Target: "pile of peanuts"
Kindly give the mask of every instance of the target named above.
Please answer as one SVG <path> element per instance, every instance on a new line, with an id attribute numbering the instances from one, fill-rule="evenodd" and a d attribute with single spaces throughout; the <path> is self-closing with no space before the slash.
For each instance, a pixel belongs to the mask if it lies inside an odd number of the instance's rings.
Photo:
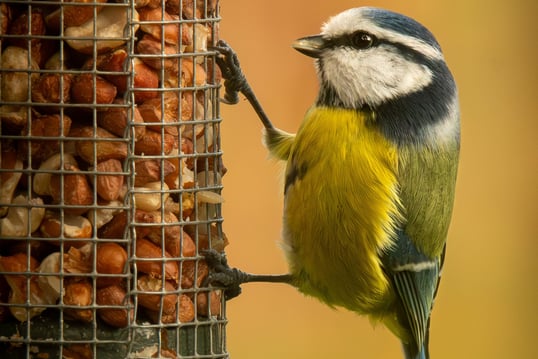
<path id="1" fill-rule="evenodd" d="M 209 269 L 198 251 L 211 247 L 222 251 L 227 242 L 219 226 L 220 182 L 225 170 L 220 159 L 215 99 L 220 76 L 207 51 L 207 46 L 215 41 L 218 33 L 217 0 L 139 0 L 128 2 L 100 0 L 71 0 L 56 4 L 52 2 L 0 2 L 0 150 L 0 322 L 14 318 L 24 322 L 48 310 L 59 308 L 72 320 L 91 323 L 97 318 L 114 327 L 124 327 L 133 321 L 136 312 L 154 323 L 190 322 L 197 316 L 215 316 L 220 314 L 220 292 L 200 289 Z"/>

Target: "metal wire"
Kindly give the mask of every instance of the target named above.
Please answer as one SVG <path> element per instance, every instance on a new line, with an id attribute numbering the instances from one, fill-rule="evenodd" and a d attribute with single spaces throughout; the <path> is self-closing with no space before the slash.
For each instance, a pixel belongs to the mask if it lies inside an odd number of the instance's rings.
<path id="1" fill-rule="evenodd" d="M 14 358 L 227 358 L 225 301 L 218 290 L 200 287 L 208 269 L 199 251 L 211 247 L 222 251 L 226 243 L 220 201 L 224 170 L 220 140 L 219 81 L 213 53 L 206 48 L 218 40 L 219 0 L 103 0 L 70 2 L 19 0 L 0 2 L 0 349 Z"/>

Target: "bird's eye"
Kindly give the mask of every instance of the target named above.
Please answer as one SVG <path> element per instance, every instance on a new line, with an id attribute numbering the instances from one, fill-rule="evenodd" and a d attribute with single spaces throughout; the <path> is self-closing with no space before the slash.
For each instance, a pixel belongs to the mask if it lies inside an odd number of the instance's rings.
<path id="1" fill-rule="evenodd" d="M 351 35 L 351 41 L 352 45 L 358 49 L 366 49 L 374 45 L 375 41 L 375 37 L 372 35 L 368 33 L 360 31 L 357 32 Z"/>

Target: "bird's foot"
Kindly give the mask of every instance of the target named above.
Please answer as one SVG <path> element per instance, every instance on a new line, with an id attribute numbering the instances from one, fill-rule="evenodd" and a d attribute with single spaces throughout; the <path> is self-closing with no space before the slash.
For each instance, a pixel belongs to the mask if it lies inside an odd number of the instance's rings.
<path id="1" fill-rule="evenodd" d="M 287 283 L 285 284 L 295 285 L 293 278 L 290 274 L 286 274 L 274 275 L 252 274 L 244 272 L 236 268 L 231 268 L 228 264 L 225 255 L 213 249 L 201 251 L 210 269 L 209 273 L 202 284 L 204 286 L 212 285 L 224 288 L 224 295 L 226 300 L 232 299 L 241 293 L 241 284 L 249 282 Z"/>
<path id="2" fill-rule="evenodd" d="M 219 40 L 216 46 L 210 47 L 210 50 L 218 51 L 219 55 L 216 59 L 217 64 L 221 70 L 224 80 L 225 94 L 222 101 L 227 104 L 235 104 L 239 102 L 239 93 L 248 90 L 249 86 L 245 77 L 241 69 L 237 54 L 235 52 L 224 40 Z"/>
<path id="3" fill-rule="evenodd" d="M 248 274 L 241 271 L 236 268 L 232 268 L 228 265 L 227 260 L 224 254 L 220 253 L 213 249 L 209 249 L 201 252 L 205 259 L 210 269 L 209 273 L 202 284 L 204 286 L 212 285 L 225 288 L 224 293 L 225 299 L 228 300 L 237 296 L 241 293 L 241 289 L 240 285 L 247 281 Z"/>
<path id="4" fill-rule="evenodd" d="M 273 129 L 274 127 L 256 97 L 246 78 L 241 69 L 237 54 L 225 41 L 219 40 L 216 46 L 209 47 L 209 49 L 217 52 L 216 62 L 221 70 L 224 80 L 225 93 L 221 101 L 227 104 L 237 104 L 239 101 L 239 93 L 242 93 L 252 106 L 262 123 L 266 129 Z"/>

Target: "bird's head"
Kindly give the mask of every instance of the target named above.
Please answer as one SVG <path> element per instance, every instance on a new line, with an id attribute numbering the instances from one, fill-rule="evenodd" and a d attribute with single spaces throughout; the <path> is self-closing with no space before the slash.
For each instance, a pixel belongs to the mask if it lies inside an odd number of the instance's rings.
<path id="1" fill-rule="evenodd" d="M 421 125 L 450 115 L 451 107 L 457 111 L 457 99 L 455 83 L 450 72 L 445 63 L 441 48 L 431 32 L 418 22 L 406 16 L 382 9 L 367 7 L 360 7 L 347 10 L 331 18 L 322 28 L 321 34 L 298 39 L 293 45 L 296 50 L 315 59 L 321 84 L 318 100 L 318 105 L 356 109 L 368 108 L 376 110 L 398 102 L 403 105 L 418 105 L 424 107 L 424 112 L 413 117 Z M 414 106 L 413 112 L 422 110 Z"/>

